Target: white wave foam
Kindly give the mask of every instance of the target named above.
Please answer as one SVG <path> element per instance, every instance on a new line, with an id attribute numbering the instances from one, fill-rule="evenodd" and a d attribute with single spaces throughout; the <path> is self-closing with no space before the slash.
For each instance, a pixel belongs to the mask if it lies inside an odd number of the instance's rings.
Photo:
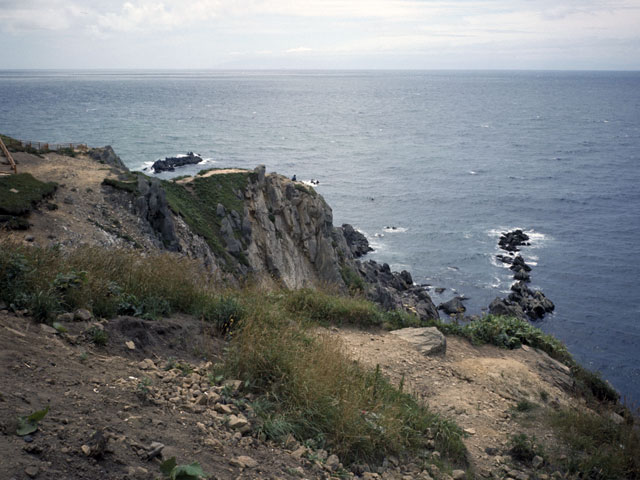
<path id="1" fill-rule="evenodd" d="M 403 233 L 407 231 L 409 229 L 404 227 L 389 226 L 385 226 L 382 230 L 388 233 Z"/>
<path id="2" fill-rule="evenodd" d="M 505 227 L 500 227 L 487 231 L 487 235 L 494 238 L 498 238 L 504 233 L 518 229 L 522 230 L 522 231 L 528 235 L 530 239 L 531 247 L 535 248 L 548 240 L 553 239 L 549 235 L 533 230 L 527 230 L 526 228 L 514 226 L 507 226 Z"/>
<path id="3" fill-rule="evenodd" d="M 475 172 L 477 171 L 471 170 L 467 172 L 471 175 L 476 175 L 479 173 Z"/>

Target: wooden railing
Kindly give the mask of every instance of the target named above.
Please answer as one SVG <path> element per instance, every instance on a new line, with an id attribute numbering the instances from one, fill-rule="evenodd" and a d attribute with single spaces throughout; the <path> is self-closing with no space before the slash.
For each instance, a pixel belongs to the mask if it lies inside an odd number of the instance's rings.
<path id="1" fill-rule="evenodd" d="M 47 152 L 48 151 L 55 151 L 68 149 L 75 150 L 86 151 L 88 148 L 86 144 L 76 143 L 67 143 L 55 144 L 46 142 L 24 141 L 19 140 L 15 143 L 27 149 L 31 148 L 35 150 Z"/>
<path id="2" fill-rule="evenodd" d="M 13 171 L 13 173 L 17 173 L 17 167 L 15 162 L 11 154 L 8 150 L 1 138 L 0 139 L 0 149 L 4 155 L 7 159 L 9 165 Z"/>

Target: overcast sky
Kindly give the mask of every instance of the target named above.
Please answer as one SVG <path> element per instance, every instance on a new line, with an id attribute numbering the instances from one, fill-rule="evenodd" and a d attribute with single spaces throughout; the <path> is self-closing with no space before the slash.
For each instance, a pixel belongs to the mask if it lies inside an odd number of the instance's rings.
<path id="1" fill-rule="evenodd" d="M 0 45 L 2 49 L 0 68 L 194 68 L 200 69 L 239 68 L 496 69 L 640 69 L 640 0 L 233 0 L 0 0 Z"/>

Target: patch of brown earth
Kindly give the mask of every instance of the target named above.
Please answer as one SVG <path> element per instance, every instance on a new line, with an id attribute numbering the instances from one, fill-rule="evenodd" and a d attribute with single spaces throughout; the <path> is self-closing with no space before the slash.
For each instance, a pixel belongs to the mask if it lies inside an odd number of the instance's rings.
<path id="1" fill-rule="evenodd" d="M 93 244 L 107 247 L 116 246 L 136 246 L 146 249 L 156 248 L 151 236 L 146 231 L 147 227 L 140 218 L 132 213 L 130 206 L 121 204 L 122 193 L 102 184 L 105 178 L 117 179 L 123 173 L 117 169 L 96 161 L 83 154 L 78 154 L 73 158 L 49 152 L 41 157 L 25 153 L 14 153 L 15 158 L 18 162 L 19 172 L 29 173 L 39 180 L 57 182 L 58 189 L 52 198 L 48 200 L 47 204 L 57 206 L 56 210 L 50 210 L 44 203 L 32 212 L 28 219 L 32 226 L 26 231 L 3 232 L 3 236 L 19 241 L 28 241 L 40 246 L 59 244 L 70 246 L 81 244 Z"/>
<path id="2" fill-rule="evenodd" d="M 405 388 L 425 400 L 431 409 L 456 422 L 467 434 L 465 441 L 474 470 L 482 477 L 543 478 L 522 465 L 514 464 L 508 455 L 510 436 L 521 432 L 534 437 L 548 447 L 557 444 L 550 427 L 542 419 L 541 411 L 577 403 L 567 392 L 572 386 L 568 368 L 542 352 L 525 346 L 516 350 L 505 350 L 492 346 L 474 346 L 464 339 L 452 336 L 447 337 L 446 355 L 426 356 L 420 353 L 414 345 L 388 332 L 366 332 L 359 330 L 340 330 L 333 333 L 340 336 L 349 355 L 374 369 L 378 364 L 381 370 L 396 386 L 403 382 Z M 517 411 L 516 406 L 522 399 L 537 404 L 537 415 Z"/>
<path id="3" fill-rule="evenodd" d="M 209 177 L 215 175 L 223 174 L 240 173 L 245 173 L 249 171 L 245 169 L 231 168 L 225 169 L 216 169 L 210 170 L 205 173 L 201 175 L 193 176 L 182 178 L 176 181 L 176 183 L 183 184 L 187 184 L 191 182 L 196 178 L 204 178 Z"/>
<path id="4" fill-rule="evenodd" d="M 0 479 L 111 479 L 150 480 L 161 477 L 159 467 L 161 460 L 175 456 L 179 464 L 199 463 L 212 479 L 272 479 L 329 478 L 331 474 L 325 466 L 304 457 L 308 451 L 293 441 L 285 448 L 258 440 L 252 427 L 255 419 L 247 400 L 237 389 L 239 382 L 229 382 L 227 386 L 213 384 L 209 375 L 211 365 L 206 359 L 214 360 L 221 351 L 222 342 L 206 334 L 206 328 L 195 319 L 183 316 L 151 322 L 129 317 L 121 317 L 109 322 L 64 322 L 67 332 L 59 335 L 52 327 L 35 324 L 31 319 L 10 314 L 0 313 Z M 17 417 L 28 415 L 49 405 L 50 410 L 33 435 L 16 436 Z M 110 337 L 105 347 L 91 344 L 90 328 L 106 329 Z"/>

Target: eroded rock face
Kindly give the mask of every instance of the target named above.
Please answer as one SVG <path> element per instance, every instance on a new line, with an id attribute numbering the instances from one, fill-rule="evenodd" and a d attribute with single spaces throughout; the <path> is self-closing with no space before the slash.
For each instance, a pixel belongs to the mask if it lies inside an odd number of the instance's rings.
<path id="1" fill-rule="evenodd" d="M 97 161 L 126 171 L 128 169 L 117 154 L 115 152 L 111 146 L 106 146 L 99 148 L 93 148 L 89 150 L 88 154 L 92 159 Z"/>
<path id="2" fill-rule="evenodd" d="M 139 194 L 135 200 L 134 204 L 136 212 L 142 218 L 148 222 L 151 227 L 156 233 L 166 249 L 170 251 L 180 251 L 180 243 L 177 237 L 172 213 L 169 208 L 166 198 L 166 194 L 159 181 L 142 176 L 138 176 L 138 183 L 137 185 Z"/>
<path id="3" fill-rule="evenodd" d="M 254 172 L 245 192 L 245 208 L 243 229 L 250 233 L 250 239 L 246 252 L 247 259 L 256 277 L 270 278 L 280 281 L 288 288 L 298 288 L 326 283 L 337 285 L 344 285 L 339 270 L 340 260 L 338 251 L 348 256 L 346 242 L 334 231 L 332 210 L 321 196 L 311 190 L 299 188 L 294 182 L 282 176 L 274 174 L 265 175 L 264 166 L 260 166 Z"/>

